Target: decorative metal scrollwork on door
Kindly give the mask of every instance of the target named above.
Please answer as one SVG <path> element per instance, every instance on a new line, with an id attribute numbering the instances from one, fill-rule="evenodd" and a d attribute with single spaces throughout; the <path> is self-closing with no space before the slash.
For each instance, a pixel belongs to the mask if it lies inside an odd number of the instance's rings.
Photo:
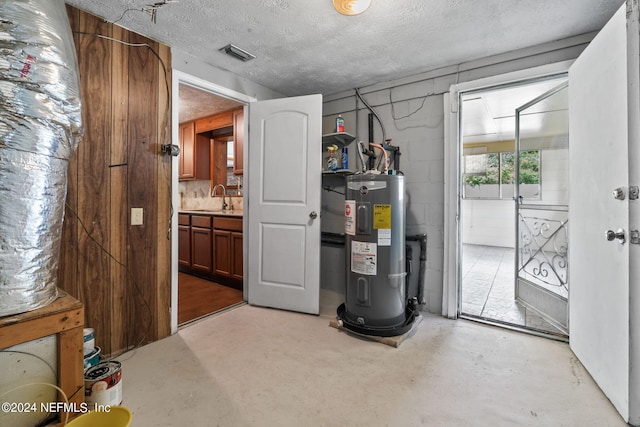
<path id="1" fill-rule="evenodd" d="M 566 218 L 560 219 L 543 218 L 539 216 L 525 216 L 521 210 L 519 214 L 520 254 L 519 276 L 529 280 L 562 295 L 566 296 L 568 292 L 567 276 L 568 264 L 567 250 L 568 246 L 568 220 L 565 212 L 552 211 L 553 216 L 562 216 Z"/>

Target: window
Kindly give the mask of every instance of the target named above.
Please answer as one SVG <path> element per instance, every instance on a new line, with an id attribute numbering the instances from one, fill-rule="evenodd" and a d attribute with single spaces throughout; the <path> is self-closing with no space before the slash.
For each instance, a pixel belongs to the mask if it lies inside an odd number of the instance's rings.
<path id="1" fill-rule="evenodd" d="M 499 199 L 510 199 L 514 198 L 515 170 L 515 152 L 506 152 L 468 155 L 463 156 L 464 168 L 464 198 Z M 535 150 L 520 152 L 520 195 L 526 199 L 540 199 L 540 150 Z"/>

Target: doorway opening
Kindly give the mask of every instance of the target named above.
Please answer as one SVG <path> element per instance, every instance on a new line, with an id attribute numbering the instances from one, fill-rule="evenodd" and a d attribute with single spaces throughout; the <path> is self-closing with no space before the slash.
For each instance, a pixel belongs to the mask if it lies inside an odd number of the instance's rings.
<path id="1" fill-rule="evenodd" d="M 172 202 L 174 209 L 171 228 L 174 237 L 172 248 L 172 301 L 171 320 L 172 332 L 206 316 L 244 304 L 246 291 L 242 274 L 244 263 L 243 231 L 244 227 L 244 190 L 243 181 L 244 149 L 236 149 L 243 146 L 246 126 L 243 119 L 246 106 L 254 99 L 177 71 L 173 80 L 174 93 L 179 94 L 173 105 L 173 144 L 182 146 L 180 155 L 174 158 L 172 170 Z M 217 183 L 216 192 L 212 191 L 213 183 Z M 228 117 L 230 122 L 218 120 Z M 185 145 L 185 138 L 192 141 Z"/>
<path id="2" fill-rule="evenodd" d="M 460 222 L 458 247 L 460 258 L 458 315 L 465 317 L 565 339 L 568 334 L 567 222 L 568 202 L 568 106 L 565 74 L 551 78 L 532 80 L 459 93 L 460 116 L 459 127 L 459 202 Z"/>
<path id="3" fill-rule="evenodd" d="M 180 197 L 178 237 L 179 241 L 178 308 L 178 326 L 184 326 L 209 315 L 239 304 L 243 302 L 243 294 L 241 289 L 213 277 L 215 259 L 221 247 L 216 248 L 216 232 L 212 225 L 212 218 L 208 214 L 214 211 L 214 197 L 224 194 L 230 197 L 243 198 L 240 184 L 242 176 L 233 174 L 233 150 L 223 149 L 221 155 L 225 158 L 219 162 L 214 160 L 214 151 L 208 148 L 219 145 L 223 139 L 225 145 L 233 147 L 233 131 L 225 128 L 213 136 L 214 131 L 200 132 L 195 125 L 194 162 L 196 167 L 204 164 L 207 170 L 186 178 L 180 175 L 178 185 Z M 242 103 L 181 83 L 179 87 L 178 99 L 179 105 L 179 124 L 182 128 L 185 123 L 195 123 L 243 107 Z M 226 180 L 217 194 L 211 193 L 211 178 L 210 169 L 220 163 L 226 164 L 228 170 Z M 208 227 L 204 224 L 196 224 L 194 218 L 208 222 Z M 187 156 L 187 149 L 182 145 L 184 152 L 180 155 Z M 200 145 L 205 145 L 205 150 L 200 150 Z M 207 157 L 206 161 L 202 162 L 201 156 Z M 192 216 L 190 212 L 202 212 Z M 180 138 L 186 137 L 181 130 Z"/>

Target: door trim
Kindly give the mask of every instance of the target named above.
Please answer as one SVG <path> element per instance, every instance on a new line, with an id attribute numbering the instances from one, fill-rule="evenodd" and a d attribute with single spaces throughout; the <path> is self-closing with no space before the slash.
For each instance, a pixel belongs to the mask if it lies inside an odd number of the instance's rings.
<path id="1" fill-rule="evenodd" d="M 445 195 L 443 285 L 442 315 L 452 319 L 458 318 L 460 311 L 460 287 L 461 283 L 460 256 L 461 245 L 460 240 L 461 233 L 459 217 L 460 213 L 460 149 L 459 132 L 461 124 L 458 106 L 460 97 L 465 92 L 486 89 L 492 87 L 519 83 L 524 81 L 544 78 L 567 73 L 574 60 L 569 60 L 533 68 L 451 85 L 448 93 L 444 97 L 444 115 L 445 119 L 444 134 L 444 195 Z"/>
<path id="2" fill-rule="evenodd" d="M 247 117 L 248 103 L 258 100 L 253 97 L 202 79 L 178 70 L 172 70 L 172 91 L 174 95 L 171 114 L 171 136 L 172 144 L 179 145 L 179 103 L 177 99 L 180 84 L 185 84 L 197 89 L 222 97 L 231 99 L 244 104 L 245 117 Z M 173 209 L 170 228 L 171 232 L 171 311 L 170 318 L 171 334 L 175 334 L 178 330 L 178 239 L 173 237 L 178 235 L 178 219 L 177 212 L 180 201 L 178 187 L 178 157 L 171 157 L 171 204 Z M 243 155 L 243 159 L 245 167 L 244 172 L 245 176 L 244 181 L 249 182 L 246 177 L 249 172 L 247 157 L 249 148 L 247 143 Z M 243 215 L 243 232 L 247 232 L 246 228 L 249 220 L 248 215 Z M 246 287 L 246 280 L 243 284 L 243 299 L 246 299 L 247 292 Z M 248 139 L 247 126 L 247 120 L 244 121 L 245 133 Z M 246 252 L 246 238 L 243 242 L 243 252 Z M 245 193 L 248 191 L 245 185 Z M 246 264 L 244 267 L 246 272 Z"/>

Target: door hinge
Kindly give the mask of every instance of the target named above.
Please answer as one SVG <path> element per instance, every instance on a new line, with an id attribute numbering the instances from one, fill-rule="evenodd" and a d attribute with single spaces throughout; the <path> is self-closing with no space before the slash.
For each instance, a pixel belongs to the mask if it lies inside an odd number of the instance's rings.
<path id="1" fill-rule="evenodd" d="M 632 200 L 636 200 L 640 197 L 639 196 L 640 191 L 638 186 L 630 186 L 629 189 L 629 199 Z"/>
<path id="2" fill-rule="evenodd" d="M 638 230 L 630 230 L 629 235 L 630 243 L 633 244 L 640 244 L 640 231 Z"/>

